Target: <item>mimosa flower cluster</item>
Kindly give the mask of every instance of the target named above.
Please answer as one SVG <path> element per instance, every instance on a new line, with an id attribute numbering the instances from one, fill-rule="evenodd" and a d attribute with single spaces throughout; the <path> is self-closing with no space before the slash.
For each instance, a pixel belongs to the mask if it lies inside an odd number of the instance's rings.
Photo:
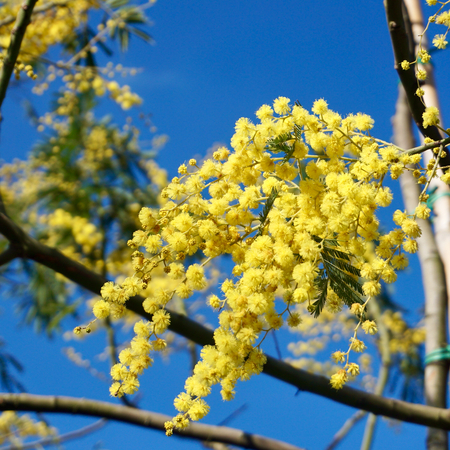
<path id="1" fill-rule="evenodd" d="M 429 209 L 422 203 L 412 216 L 397 210 L 393 221 L 399 226 L 383 235 L 375 211 L 392 203 L 392 192 L 382 184 L 387 175 L 397 179 L 409 164 L 421 174 L 420 155 L 410 155 L 391 145 L 381 143 L 369 135 L 374 120 L 364 114 L 350 115 L 344 118 L 330 109 L 324 100 L 316 100 L 310 113 L 298 103 L 292 106 L 288 98 L 278 97 L 271 106 L 263 105 L 256 114 L 260 122 L 255 124 L 246 118 L 238 119 L 231 142 L 232 150 L 223 147 L 214 152 L 213 157 L 200 163 L 193 159 L 179 167 L 179 173 L 161 193 L 166 202 L 159 210 L 143 208 L 138 215 L 143 228 L 135 232 L 129 244 L 135 251 L 133 257 L 135 274 L 119 286 L 109 282 L 102 290 L 102 298 L 93 306 L 96 318 L 106 318 L 111 308 L 124 305 L 129 297 L 144 291 L 151 281 L 152 271 L 161 266 L 174 283 L 173 289 L 161 289 L 146 298 L 142 306 L 153 317 L 149 323 L 139 322 L 131 346 L 120 354 L 120 363 L 111 369 L 114 382 L 110 393 L 119 396 L 137 391 L 138 377 L 151 362 L 151 351 L 163 348 L 161 335 L 170 324 L 170 315 L 165 309 L 175 295 L 185 300 L 205 288 L 207 281 L 206 265 L 219 255 L 230 255 L 234 264 L 231 275 L 206 302 L 218 313 L 218 326 L 214 333 L 215 346 L 205 346 L 191 377 L 186 381 L 185 390 L 174 402 L 179 413 L 166 427 L 167 434 L 205 416 L 210 408 L 204 400 L 213 386 L 220 383 L 222 399 L 227 400 L 234 398 L 236 382 L 262 372 L 266 359 L 260 347 L 268 331 L 280 329 L 284 324 L 295 329 L 303 320 L 295 305 L 307 304 L 306 314 L 320 315 L 323 308 L 337 314 L 345 304 L 359 320 L 346 352 L 335 352 L 333 359 L 345 366 L 330 378 L 332 386 L 338 389 L 352 376 L 359 374 L 359 365 L 349 361 L 350 350 L 361 353 L 366 347 L 356 334 L 361 328 L 367 335 L 378 332 L 375 322 L 366 318 L 365 303 L 380 292 L 381 282 L 391 283 L 396 280 L 396 270 L 408 266 L 407 253 L 416 253 L 420 229 L 415 219 L 428 217 Z M 185 266 L 186 257 L 195 255 L 198 262 Z M 369 260 L 364 255 L 374 248 L 376 256 Z"/>
<path id="2" fill-rule="evenodd" d="M 48 426 L 44 421 L 37 421 L 26 415 L 19 416 L 15 411 L 3 411 L 0 415 L 0 444 L 10 444 L 10 448 L 21 448 L 26 445 L 24 441 L 27 437 L 36 436 L 42 438 L 54 437 L 57 440 L 57 430 L 53 427 Z"/>
<path id="3" fill-rule="evenodd" d="M 69 0 L 67 1 L 55 1 L 54 6 L 34 15 L 32 22 L 28 25 L 26 34 L 21 47 L 21 58 L 26 62 L 35 60 L 38 57 L 46 53 L 50 47 L 61 42 L 62 37 L 71 38 L 75 38 L 75 31 L 77 27 L 86 22 L 88 10 L 97 9 L 98 5 L 95 1 L 85 0 Z M 16 17 L 18 12 L 22 5 L 22 2 L 15 0 L 7 0 L 0 5 L 0 14 L 2 18 Z M 6 24 L 0 27 L 0 44 L 3 49 L 7 49 L 11 38 L 11 31 L 14 25 L 15 20 L 11 20 Z"/>

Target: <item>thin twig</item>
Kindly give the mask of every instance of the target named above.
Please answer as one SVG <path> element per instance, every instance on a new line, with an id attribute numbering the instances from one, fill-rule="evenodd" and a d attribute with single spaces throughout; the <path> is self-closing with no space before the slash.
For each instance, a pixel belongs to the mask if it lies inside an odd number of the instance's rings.
<path id="1" fill-rule="evenodd" d="M 100 31 L 93 37 L 91 39 L 82 49 L 73 56 L 70 60 L 63 64 L 64 67 L 68 68 L 70 67 L 81 58 L 84 53 L 90 49 L 98 42 L 101 40 L 104 35 L 108 32 L 108 28 L 106 26 L 104 29 Z"/>
<path id="2" fill-rule="evenodd" d="M 379 344 L 382 363 L 379 370 L 377 384 L 375 388 L 375 394 L 382 395 L 388 379 L 389 372 L 389 368 L 391 364 L 391 358 L 389 346 L 389 336 L 388 331 L 382 320 L 380 308 L 375 299 L 368 303 L 369 311 L 374 318 L 379 329 L 380 342 Z M 335 435 L 326 450 L 332 450 L 346 436 L 353 426 L 365 416 L 368 412 L 360 410 L 347 420 L 339 431 Z M 368 449 L 372 443 L 373 435 L 376 423 L 376 416 L 373 414 L 369 414 L 364 433 L 361 449 Z"/>
<path id="3" fill-rule="evenodd" d="M 450 144 L 450 137 L 448 137 L 444 139 L 440 139 L 434 142 L 420 146 L 412 148 L 408 150 L 404 150 L 403 153 L 410 155 L 418 154 L 422 153 L 427 150 L 436 148 L 442 146 L 446 146 Z"/>
<path id="4" fill-rule="evenodd" d="M 367 411 L 359 410 L 346 420 L 342 427 L 338 431 L 334 436 L 332 440 L 325 450 L 333 450 L 345 437 L 349 432 L 367 413 Z"/>

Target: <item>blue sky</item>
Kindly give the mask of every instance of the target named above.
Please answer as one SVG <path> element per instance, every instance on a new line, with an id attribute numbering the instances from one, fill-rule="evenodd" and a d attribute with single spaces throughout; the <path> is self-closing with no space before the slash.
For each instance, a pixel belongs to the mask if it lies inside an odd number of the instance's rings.
<path id="1" fill-rule="evenodd" d="M 204 155 L 211 146 L 217 143 L 228 145 L 237 119 L 244 116 L 253 119 L 255 111 L 264 103 L 271 103 L 277 96 L 286 96 L 309 109 L 315 99 L 325 98 L 332 109 L 342 114 L 364 112 L 375 119 L 374 135 L 389 141 L 392 135 L 391 122 L 397 94 L 398 78 L 393 68 L 393 56 L 382 2 L 373 0 L 363 2 L 326 0 L 320 1 L 212 1 L 181 2 L 173 0 L 161 0 L 149 11 L 154 24 L 150 31 L 156 42 L 151 47 L 134 38 L 128 54 L 115 53 L 115 61 L 134 67 L 143 67 L 143 72 L 125 81 L 144 99 L 143 110 L 151 115 L 158 132 L 169 135 L 169 141 L 158 157 L 158 162 L 174 176 L 179 165 L 195 155 Z M 354 410 L 307 393 L 296 395 L 296 389 L 263 375 L 238 385 L 236 400 L 230 403 L 222 402 L 216 392 L 212 397 L 212 410 L 205 423 L 217 424 L 244 403 L 248 407 L 229 426 L 267 435 L 310 449 L 325 448 L 332 437 Z M 59 338 L 49 342 L 44 336 L 37 337 L 26 327 L 17 328 L 11 305 L 2 301 L 1 334 L 8 342 L 8 349 L 26 364 L 24 381 L 30 393 L 69 395 L 108 400 L 107 385 L 87 375 L 85 370 L 73 366 L 61 353 L 61 346 L 72 345 Z M 36 133 L 27 124 L 19 104 L 26 98 L 31 99 L 42 113 L 46 107 L 45 98 L 31 97 L 29 81 L 22 87 L 10 88 L 3 109 L 4 119 L 1 130 L 0 157 L 8 161 L 17 156 L 23 157 L 36 139 Z M 172 399 L 181 391 L 188 372 L 187 355 L 172 355 L 170 363 L 159 362 L 142 377 L 142 407 L 173 415 Z M 66 449 L 90 448 L 100 440 L 106 449 L 151 448 L 196 449 L 201 444 L 175 438 L 169 440 L 160 433 L 110 422 L 104 430 L 75 443 L 67 444 Z M 425 429 L 416 425 L 394 424 L 380 418 L 373 449 L 404 448 L 412 450 L 424 448 Z M 422 304 L 420 278 L 416 264 L 396 284 L 396 300 L 412 311 L 411 318 L 416 318 Z M 441 101 L 449 97 L 449 86 L 444 84 L 450 67 L 445 52 L 433 56 Z M 48 416 L 64 433 L 92 422 L 92 419 Z M 87 340 L 77 348 L 86 357 L 94 358 L 103 348 L 105 339 Z M 356 448 L 360 445 L 363 429 L 361 421 L 340 448 Z M 119 109 L 108 105 L 119 123 L 126 115 Z M 443 105 L 444 120 L 448 115 L 448 105 Z M 399 189 L 392 183 L 396 196 Z M 106 365 L 98 362 L 100 368 L 106 369 Z M 68 330 L 75 324 L 67 323 Z M 268 352 L 274 354 L 269 345 Z"/>

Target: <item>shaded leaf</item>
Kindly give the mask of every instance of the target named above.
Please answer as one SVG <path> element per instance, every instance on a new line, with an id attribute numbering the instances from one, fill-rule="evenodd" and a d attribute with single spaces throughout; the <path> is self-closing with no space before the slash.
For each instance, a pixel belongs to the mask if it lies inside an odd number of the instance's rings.
<path id="1" fill-rule="evenodd" d="M 325 277 L 320 277 L 317 283 L 317 287 L 319 294 L 315 301 L 312 304 L 312 312 L 315 318 L 319 316 L 323 309 L 325 305 L 327 296 L 328 286 L 328 282 L 329 280 Z"/>

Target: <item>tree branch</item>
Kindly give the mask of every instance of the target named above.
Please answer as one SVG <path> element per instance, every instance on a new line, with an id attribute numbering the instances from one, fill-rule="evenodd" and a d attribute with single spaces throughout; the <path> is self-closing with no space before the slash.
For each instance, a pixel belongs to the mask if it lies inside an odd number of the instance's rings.
<path id="1" fill-rule="evenodd" d="M 17 248 L 13 245 L 9 245 L 7 249 L 0 253 L 0 266 L 4 265 L 17 258 L 21 255 L 20 254 Z"/>
<path id="2" fill-rule="evenodd" d="M 413 69 L 405 70 L 401 69 L 401 62 L 405 60 L 410 61 L 416 60 L 412 52 L 408 35 L 408 31 L 405 24 L 402 0 L 385 0 L 385 6 L 388 25 L 394 53 L 394 67 L 398 74 L 406 93 L 409 106 L 414 120 L 418 128 L 423 135 L 437 141 L 441 140 L 442 136 L 437 128 L 433 126 L 423 128 L 423 118 L 422 116 L 425 111 L 425 106 L 419 97 L 415 95 L 417 88 L 417 80 Z M 446 156 L 440 160 L 441 166 L 450 166 L 450 155 L 446 151 Z"/>
<path id="3" fill-rule="evenodd" d="M 337 391 L 331 388 L 328 378 L 316 375 L 297 369 L 286 363 L 267 356 L 267 362 L 264 367 L 264 373 L 294 386 L 300 390 L 307 391 L 353 407 L 377 414 L 408 422 L 444 429 L 450 429 L 450 410 L 421 405 L 383 397 L 345 386 L 342 390 Z M 33 260 L 63 275 L 80 286 L 96 294 L 100 294 L 100 289 L 108 280 L 88 269 L 81 264 L 68 258 L 57 250 L 42 244 L 26 234 L 23 230 L 4 214 L 0 213 L 0 232 L 6 236 L 11 236 L 18 244 L 22 243 L 23 257 Z M 171 317 L 170 330 L 187 338 L 201 345 L 214 345 L 213 332 L 209 329 L 185 316 L 169 310 Z M 151 315 L 145 312 L 142 305 L 144 299 L 138 295 L 128 300 L 126 305 L 128 309 L 151 321 Z"/>
<path id="4" fill-rule="evenodd" d="M 13 70 L 18 56 L 23 38 L 27 27 L 30 22 L 30 19 L 37 0 L 26 0 L 19 10 L 15 24 L 11 32 L 11 39 L 6 56 L 3 61 L 3 64 L 0 70 L 0 108 L 2 106 Z M 0 115 L 0 121 L 1 119 L 1 113 Z"/>
<path id="5" fill-rule="evenodd" d="M 164 422 L 172 420 L 169 416 L 148 411 L 139 410 L 135 408 L 98 401 L 68 397 L 54 396 L 43 396 L 27 394 L 0 394 L 0 410 L 29 411 L 35 411 L 53 413 L 63 413 L 99 417 L 164 431 Z M 284 442 L 232 428 L 195 423 L 191 423 L 187 429 L 180 431 L 174 430 L 174 434 L 180 437 L 206 441 L 220 442 L 258 450 L 303 450 L 298 447 Z"/>

